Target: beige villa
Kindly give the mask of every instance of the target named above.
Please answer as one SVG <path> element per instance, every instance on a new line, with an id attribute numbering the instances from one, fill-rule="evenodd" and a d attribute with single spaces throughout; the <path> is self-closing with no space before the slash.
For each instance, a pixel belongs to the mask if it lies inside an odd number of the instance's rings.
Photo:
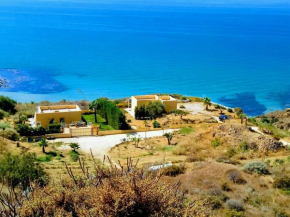
<path id="1" fill-rule="evenodd" d="M 165 111 L 168 113 L 173 110 L 176 110 L 177 108 L 177 100 L 174 98 L 170 96 L 166 96 L 150 95 L 145 95 L 141 96 L 132 96 L 128 101 L 128 108 L 130 104 L 131 102 L 131 108 L 129 108 L 127 110 L 134 118 L 135 116 L 135 109 L 137 106 L 144 105 L 146 106 L 149 102 L 152 102 L 159 101 L 164 104 L 165 108 Z"/>
<path id="2" fill-rule="evenodd" d="M 34 122 L 36 126 L 41 126 L 45 128 L 47 128 L 49 124 L 54 123 L 52 122 L 59 123 L 64 123 L 69 124 L 73 122 L 80 121 L 82 120 L 82 112 L 78 105 L 56 105 L 54 106 L 39 106 L 36 113 L 35 114 L 34 118 Z"/>

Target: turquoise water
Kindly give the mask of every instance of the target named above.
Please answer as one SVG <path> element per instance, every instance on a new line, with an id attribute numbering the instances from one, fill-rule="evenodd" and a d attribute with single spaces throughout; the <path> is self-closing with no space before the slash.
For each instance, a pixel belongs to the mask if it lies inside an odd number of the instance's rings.
<path id="1" fill-rule="evenodd" d="M 84 98 L 78 89 L 82 90 L 86 99 L 90 100 L 100 97 L 118 98 L 138 94 L 161 93 L 178 93 L 203 97 L 208 95 L 214 101 L 233 107 L 240 106 L 250 115 L 257 115 L 277 109 L 282 109 L 290 103 L 290 6 L 257 4 L 253 5 L 219 4 L 192 4 L 188 1 L 148 1 L 144 2 L 106 1 L 99 3 L 93 0 L 83 1 L 32 1 L 0 1 L 0 79 L 6 79 L 8 87 L 0 88 L 0 94 L 8 95 L 19 101 L 34 101 L 47 100 L 54 101 L 63 99 L 80 100 Z"/>

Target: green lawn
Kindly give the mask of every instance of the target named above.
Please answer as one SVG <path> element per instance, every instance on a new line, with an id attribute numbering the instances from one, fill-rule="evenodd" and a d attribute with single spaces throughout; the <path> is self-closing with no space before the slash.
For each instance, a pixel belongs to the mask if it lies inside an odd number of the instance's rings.
<path id="1" fill-rule="evenodd" d="M 88 115 L 83 115 L 83 118 L 87 121 L 85 122 L 90 122 L 94 124 L 97 124 L 99 127 L 100 125 L 100 130 L 103 131 L 110 130 L 114 130 L 114 128 L 113 128 L 109 125 L 107 125 L 105 119 L 104 119 L 98 115 L 97 116 L 97 120 L 98 122 L 96 123 L 94 119 L 94 114 L 90 114 Z"/>

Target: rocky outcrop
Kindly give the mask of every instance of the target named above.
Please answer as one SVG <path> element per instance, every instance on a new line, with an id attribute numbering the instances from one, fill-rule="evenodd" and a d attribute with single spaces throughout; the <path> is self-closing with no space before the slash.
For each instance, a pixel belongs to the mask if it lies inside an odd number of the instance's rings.
<path id="1" fill-rule="evenodd" d="M 277 151 L 283 148 L 283 144 L 279 141 L 269 136 L 267 136 L 252 132 L 248 127 L 237 124 L 223 124 L 213 131 L 213 137 L 221 138 L 223 141 L 234 146 L 238 145 L 242 142 L 246 142 L 252 144 L 254 144 L 259 150 L 268 151 Z"/>

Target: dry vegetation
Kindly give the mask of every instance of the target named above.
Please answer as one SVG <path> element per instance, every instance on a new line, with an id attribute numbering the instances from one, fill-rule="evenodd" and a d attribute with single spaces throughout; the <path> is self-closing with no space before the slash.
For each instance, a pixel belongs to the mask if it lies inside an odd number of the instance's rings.
<path id="1" fill-rule="evenodd" d="M 269 136 L 262 136 L 256 133 L 251 132 L 248 128 L 234 121 L 222 125 L 208 124 L 199 124 L 195 125 L 191 133 L 186 135 L 180 132 L 173 133 L 172 145 L 168 145 L 166 137 L 151 138 L 144 140 L 139 143 L 137 149 L 134 142 L 125 142 L 113 148 L 109 153 L 115 161 L 125 162 L 125 157 L 130 156 L 134 159 L 139 159 L 141 165 L 147 168 L 154 165 L 160 165 L 171 162 L 177 166 L 186 168 L 185 170 L 175 177 L 166 176 L 162 178 L 162 182 L 173 183 L 179 180 L 181 181 L 181 189 L 186 192 L 190 201 L 203 201 L 203 207 L 210 207 L 210 214 L 214 216 L 249 216 L 253 215 L 264 216 L 287 216 L 287 204 L 290 200 L 290 196 L 285 192 L 273 187 L 273 182 L 277 177 L 290 175 L 289 149 L 285 148 L 276 140 Z M 265 162 L 270 174 L 261 175 L 254 173 L 248 173 L 243 170 L 243 166 L 248 162 L 254 161 Z M 228 206 L 237 203 L 242 206 L 241 210 L 233 210 Z"/>

